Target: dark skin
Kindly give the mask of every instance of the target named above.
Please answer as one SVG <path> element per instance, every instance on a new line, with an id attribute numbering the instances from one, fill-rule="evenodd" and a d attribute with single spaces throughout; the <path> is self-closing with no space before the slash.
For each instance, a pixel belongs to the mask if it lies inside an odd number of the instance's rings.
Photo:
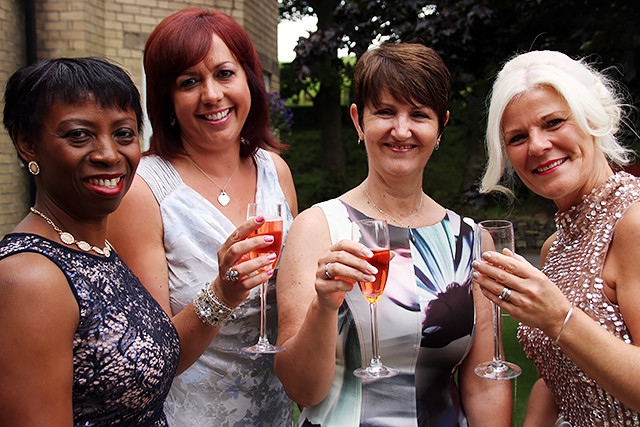
<path id="1" fill-rule="evenodd" d="M 34 426 L 69 426 L 73 424 L 72 399 L 73 373 L 73 339 L 79 320 L 78 306 L 65 276 L 55 264 L 40 254 L 22 253 L 0 260 L 0 322 L 12 328 L 0 328 L 0 401 L 0 417 L 7 425 Z M 37 161 L 42 171 L 36 177 L 37 190 L 35 207 L 53 220 L 60 228 L 89 243 L 102 247 L 106 233 L 106 216 L 118 205 L 132 178 L 140 156 L 136 116 L 132 110 L 104 109 L 90 100 L 76 105 L 57 104 L 44 116 L 40 133 L 34 142 L 21 135 L 16 136 L 16 149 L 25 161 Z M 12 231 L 37 234 L 60 243 L 58 233 L 38 215 L 28 214 Z M 98 179 L 109 180 L 109 185 L 100 185 Z"/>

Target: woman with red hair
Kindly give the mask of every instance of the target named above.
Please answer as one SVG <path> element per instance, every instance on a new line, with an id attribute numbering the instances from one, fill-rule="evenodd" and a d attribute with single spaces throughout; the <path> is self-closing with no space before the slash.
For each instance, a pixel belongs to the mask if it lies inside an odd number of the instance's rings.
<path id="1" fill-rule="evenodd" d="M 142 282 L 172 318 L 182 340 L 194 334 L 202 335 L 201 347 L 183 345 L 182 350 L 196 363 L 174 380 L 165 408 L 170 424 L 185 426 L 292 424 L 292 405 L 275 375 L 271 356 L 251 357 L 242 353 L 242 347 L 254 343 L 259 334 L 260 314 L 259 281 L 270 281 L 267 332 L 274 340 L 277 319 L 274 301 L 274 269 L 262 269 L 254 276 L 255 260 L 246 261 L 258 238 L 245 238 L 265 220 L 261 217 L 245 221 L 249 202 L 281 202 L 285 207 L 285 233 L 297 210 L 295 190 L 289 168 L 277 152 L 286 147 L 270 133 L 268 99 L 257 52 L 245 30 L 225 13 L 199 8 L 188 8 L 175 13 L 164 19 L 151 34 L 145 46 L 144 64 L 147 80 L 148 113 L 153 131 L 150 148 L 141 161 L 131 190 L 109 222 L 109 239 Z M 273 242 L 273 236 L 265 236 L 259 244 L 266 247 Z M 218 276 L 216 280 L 207 284 L 207 278 Z"/>

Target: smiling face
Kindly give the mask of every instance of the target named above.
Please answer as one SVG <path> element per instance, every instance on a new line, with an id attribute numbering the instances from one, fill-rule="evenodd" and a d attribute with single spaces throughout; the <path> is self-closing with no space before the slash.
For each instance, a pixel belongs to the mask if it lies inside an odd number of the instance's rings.
<path id="1" fill-rule="evenodd" d="M 114 108 L 103 108 L 89 97 L 89 100 L 75 104 L 56 103 L 43 117 L 41 131 L 38 139 L 30 150 L 27 159 L 39 162 L 41 173 L 35 177 L 38 190 L 38 198 L 51 206 L 47 200 L 79 218 L 100 217 L 112 212 L 116 209 L 132 182 L 140 157 L 137 117 L 133 110 L 122 111 Z"/>
<path id="2" fill-rule="evenodd" d="M 582 196 L 604 181 L 612 172 L 603 153 L 595 145 L 593 137 L 583 131 L 576 122 L 566 101 L 552 87 L 542 86 L 526 91 L 507 105 L 502 117 L 502 132 L 508 158 L 519 177 L 536 194 L 551 199 L 563 210 L 579 202 Z"/>
<path id="3" fill-rule="evenodd" d="M 187 150 L 189 146 L 201 145 L 209 147 L 214 144 L 221 147 L 231 144 L 239 143 L 241 132 L 251 107 L 251 95 L 244 69 L 220 38 L 214 34 L 211 50 L 204 60 L 182 72 L 176 80 L 172 95 L 173 104 L 177 121 L 180 127 L 183 144 Z"/>
<path id="4" fill-rule="evenodd" d="M 422 175 L 423 170 L 433 151 L 437 142 L 439 129 L 438 116 L 432 108 L 422 105 L 414 105 L 396 100 L 386 90 L 381 93 L 379 105 L 375 106 L 369 104 L 365 107 L 360 126 L 356 105 L 351 106 L 351 116 L 360 138 L 364 139 L 368 153 L 369 169 L 382 175 L 399 176 L 414 174 Z"/>

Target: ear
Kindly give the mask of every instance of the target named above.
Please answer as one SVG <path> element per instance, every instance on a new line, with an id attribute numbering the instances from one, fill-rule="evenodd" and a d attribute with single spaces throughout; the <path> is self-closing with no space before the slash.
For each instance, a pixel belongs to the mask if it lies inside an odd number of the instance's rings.
<path id="1" fill-rule="evenodd" d="M 451 111 L 447 110 L 445 119 L 443 123 L 444 123 L 444 126 L 446 126 L 449 120 L 450 116 L 450 112 Z"/>
<path id="2" fill-rule="evenodd" d="M 35 144 L 28 138 L 23 134 L 16 134 L 13 138 L 14 145 L 19 156 L 23 160 L 25 164 L 33 160 L 37 160 L 37 150 Z"/>
<path id="3" fill-rule="evenodd" d="M 354 103 L 352 104 L 351 104 L 349 112 L 350 112 L 350 116 L 354 126 L 358 134 L 358 139 L 360 140 L 364 140 L 364 132 L 360 124 L 358 114 L 358 109 L 355 103 Z"/>

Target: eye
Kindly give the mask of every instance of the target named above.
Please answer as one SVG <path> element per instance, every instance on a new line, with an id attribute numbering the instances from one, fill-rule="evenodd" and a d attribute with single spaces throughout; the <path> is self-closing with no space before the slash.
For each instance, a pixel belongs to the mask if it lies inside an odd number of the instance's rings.
<path id="1" fill-rule="evenodd" d="M 546 124 L 546 128 L 549 129 L 551 129 L 559 127 L 565 120 L 560 118 L 556 119 L 553 119 L 549 120 Z"/>
<path id="2" fill-rule="evenodd" d="M 192 77 L 188 78 L 183 79 L 185 80 L 178 81 L 178 87 L 181 89 L 187 89 L 193 86 L 197 83 L 197 79 L 196 79 Z"/>
<path id="3" fill-rule="evenodd" d="M 527 136 L 524 134 L 517 134 L 515 135 L 510 137 L 506 140 L 507 144 L 507 145 L 512 146 L 518 145 L 524 142 Z"/>
<path id="4" fill-rule="evenodd" d="M 127 145 L 137 140 L 137 132 L 129 128 L 120 128 L 115 132 L 114 137 L 118 142 L 123 145 Z"/>
<path id="5" fill-rule="evenodd" d="M 89 131 L 85 129 L 74 129 L 67 132 L 62 137 L 72 142 L 80 143 L 85 141 L 92 137 Z"/>
<path id="6" fill-rule="evenodd" d="M 381 116 L 391 116 L 394 114 L 392 110 L 388 109 L 380 109 L 375 111 L 375 114 Z"/>
<path id="7" fill-rule="evenodd" d="M 231 70 L 227 69 L 221 69 L 217 74 L 218 77 L 222 79 L 229 79 L 235 76 L 235 72 Z"/>

